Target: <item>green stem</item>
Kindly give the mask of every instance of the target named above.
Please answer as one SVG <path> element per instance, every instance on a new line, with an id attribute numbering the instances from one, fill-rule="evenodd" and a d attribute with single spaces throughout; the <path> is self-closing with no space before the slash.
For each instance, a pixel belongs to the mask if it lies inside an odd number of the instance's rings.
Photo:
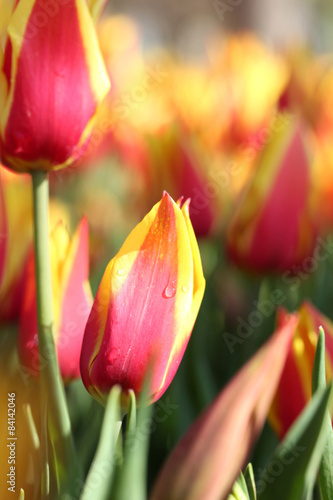
<path id="1" fill-rule="evenodd" d="M 326 416 L 327 438 L 326 447 L 325 447 L 318 473 L 318 482 L 322 500 L 331 500 L 333 497 L 333 480 L 332 476 L 333 458 L 333 433 L 330 413 L 328 410 Z M 319 332 L 318 341 L 315 354 L 312 377 L 312 393 L 314 394 L 316 391 L 326 387 L 325 347 L 325 333 L 322 327 L 320 325 Z"/>
<path id="2" fill-rule="evenodd" d="M 71 432 L 71 426 L 65 394 L 57 360 L 53 331 L 53 306 L 49 236 L 48 212 L 49 208 L 49 187 L 47 173 L 38 171 L 32 173 L 34 206 L 34 232 L 37 297 L 38 330 L 40 365 L 40 377 L 43 401 L 47 403 L 49 419 L 48 424 L 50 437 L 54 451 L 57 476 L 60 492 L 64 493 L 75 489 L 75 478 L 80 479 L 80 474 Z"/>

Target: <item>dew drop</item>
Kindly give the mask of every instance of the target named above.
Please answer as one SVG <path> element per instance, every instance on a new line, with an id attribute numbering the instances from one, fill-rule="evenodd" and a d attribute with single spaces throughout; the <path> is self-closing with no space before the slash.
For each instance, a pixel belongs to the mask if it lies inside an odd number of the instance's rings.
<path id="1" fill-rule="evenodd" d="M 163 296 L 166 298 L 171 298 L 175 296 L 176 292 L 176 282 L 175 280 L 171 282 L 166 286 L 166 287 L 163 293 Z"/>
<path id="2" fill-rule="evenodd" d="M 123 276 L 125 274 L 125 270 L 123 269 L 118 269 L 117 274 L 119 276 Z"/>
<path id="3" fill-rule="evenodd" d="M 186 293 L 189 291 L 189 285 L 184 285 L 182 286 L 182 290 L 185 294 Z"/>
<path id="4" fill-rule="evenodd" d="M 120 349 L 118 348 L 112 348 L 109 353 L 108 356 L 108 360 L 110 363 L 114 363 L 115 362 L 119 359 L 120 355 Z"/>

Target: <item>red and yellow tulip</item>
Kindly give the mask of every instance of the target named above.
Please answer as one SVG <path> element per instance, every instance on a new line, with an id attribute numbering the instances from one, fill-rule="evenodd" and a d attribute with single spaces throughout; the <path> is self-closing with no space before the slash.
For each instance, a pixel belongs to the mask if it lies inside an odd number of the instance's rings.
<path id="1" fill-rule="evenodd" d="M 88 280 L 88 226 L 86 218 L 82 220 L 76 232 L 71 240 L 66 229 L 62 223 L 58 224 L 50 235 L 53 293 L 54 297 L 55 341 L 60 371 L 65 382 L 79 377 L 79 361 L 83 335 L 85 326 L 92 303 L 92 297 Z M 19 353 L 22 366 L 27 375 L 37 376 L 39 372 L 39 360 L 37 326 L 36 286 L 35 275 L 34 253 L 32 250 L 26 267 L 23 299 L 20 314 Z M 41 368 L 47 360 L 46 352 L 40 362 Z"/>
<path id="2" fill-rule="evenodd" d="M 291 344 L 278 388 L 273 401 L 269 416 L 269 420 L 277 435 L 282 439 L 292 424 L 296 419 L 311 398 L 312 388 L 312 370 L 313 364 L 320 326 L 324 328 L 325 333 L 326 355 L 326 374 L 327 380 L 332 380 L 333 364 L 333 325 L 331 321 L 317 310 L 310 302 L 304 302 L 299 310 L 299 324 L 295 325 L 292 344 Z M 281 328 L 286 323 L 287 313 L 282 307 L 278 312 L 277 319 L 277 329 Z"/>
<path id="3" fill-rule="evenodd" d="M 228 253 L 231 259 L 239 265 L 251 270 L 262 272 L 281 272 L 289 269 L 294 265 L 302 263 L 303 259 L 312 255 L 315 246 L 316 230 L 312 205 L 309 162 L 304 147 L 301 128 L 291 122 L 279 130 L 274 131 L 273 136 L 263 151 L 255 171 L 230 223 L 227 234 Z"/>
<path id="4" fill-rule="evenodd" d="M 174 202 L 168 194 L 164 193 L 163 197 L 129 235 L 119 252 L 109 263 L 100 284 L 85 331 L 81 356 L 81 374 L 84 384 L 91 395 L 104 404 L 112 386 L 119 384 L 122 388 L 125 404 L 127 391 L 133 389 L 137 395 L 141 391 L 147 372 L 151 373 L 149 399 L 154 402 L 162 395 L 169 385 L 176 372 L 188 342 L 203 296 L 205 285 L 199 251 L 189 216 L 189 201 L 185 202 L 182 207 Z"/>
<path id="5" fill-rule="evenodd" d="M 0 71 L 0 152 L 3 163 L 13 169 L 22 172 L 37 169 L 46 171 L 61 168 L 69 165 L 82 153 L 91 133 L 96 112 L 101 102 L 109 90 L 110 84 L 100 51 L 93 21 L 86 0 L 71 0 L 64 2 L 42 3 L 32 0 L 18 0 L 9 22 L 5 50 Z M 96 2 L 91 2 L 92 6 L 96 7 Z"/>

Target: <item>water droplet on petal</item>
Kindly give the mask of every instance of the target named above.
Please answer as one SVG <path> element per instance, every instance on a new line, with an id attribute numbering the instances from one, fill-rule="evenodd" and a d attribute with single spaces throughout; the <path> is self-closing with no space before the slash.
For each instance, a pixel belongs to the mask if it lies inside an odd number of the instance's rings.
<path id="1" fill-rule="evenodd" d="M 184 285 L 182 286 L 182 290 L 185 294 L 186 293 L 189 291 L 189 285 Z"/>
<path id="2" fill-rule="evenodd" d="M 171 282 L 166 286 L 166 287 L 163 293 L 163 296 L 166 298 L 171 298 L 175 296 L 176 292 L 176 282 L 175 280 Z"/>
<path id="3" fill-rule="evenodd" d="M 125 270 L 123 269 L 118 269 L 117 274 L 119 276 L 123 276 L 125 274 Z"/>
<path id="4" fill-rule="evenodd" d="M 109 353 L 108 355 L 108 359 L 110 363 L 113 363 L 119 359 L 120 355 L 120 349 L 118 348 L 112 348 Z"/>

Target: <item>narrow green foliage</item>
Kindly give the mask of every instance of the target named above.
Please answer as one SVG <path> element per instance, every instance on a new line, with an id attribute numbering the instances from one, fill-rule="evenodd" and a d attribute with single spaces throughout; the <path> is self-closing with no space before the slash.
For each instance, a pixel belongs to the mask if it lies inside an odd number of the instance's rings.
<path id="1" fill-rule="evenodd" d="M 250 500 L 257 500 L 256 489 L 254 474 L 252 465 L 253 464 L 249 463 L 244 473 L 244 478 L 246 482 L 249 499 Z"/>
<path id="2" fill-rule="evenodd" d="M 250 500 L 245 479 L 242 472 L 241 472 L 237 479 L 236 480 L 230 493 L 227 499 L 228 500 Z"/>
<path id="3" fill-rule="evenodd" d="M 117 469 L 114 485 L 112 492 L 112 500 L 147 500 L 147 471 L 148 449 L 152 419 L 151 412 L 152 406 L 146 406 L 148 393 L 148 383 L 147 381 L 140 398 L 136 426 L 134 413 L 136 408 L 134 391 L 131 395 L 128 419 L 128 432 L 126 432 L 124 447 L 124 461 L 122 466 Z"/>
<path id="4" fill-rule="evenodd" d="M 118 436 L 121 429 L 121 417 L 120 402 L 121 390 L 120 386 L 114 386 L 109 395 L 106 407 L 99 441 L 96 453 L 84 485 L 80 500 L 105 500 L 109 499 L 111 494 L 116 466 L 122 462 L 122 457 L 119 453 L 120 448 L 117 444 L 118 440 Z"/>
<path id="5" fill-rule="evenodd" d="M 327 410 L 332 392 L 332 385 L 326 388 L 318 390 L 289 431 L 283 441 L 277 448 L 267 464 L 257 483 L 257 494 L 258 500 L 311 500 L 318 469 L 326 443 L 328 432 L 326 422 Z"/>
<path id="6" fill-rule="evenodd" d="M 329 411 L 326 411 L 325 423 L 327 430 L 327 440 L 322 459 L 319 470 L 318 479 L 322 500 L 333 500 L 333 435 L 331 417 Z M 321 326 L 320 329 L 313 367 L 312 380 L 312 390 L 313 394 L 320 388 L 326 387 L 325 351 L 325 334 L 323 329 Z"/>

